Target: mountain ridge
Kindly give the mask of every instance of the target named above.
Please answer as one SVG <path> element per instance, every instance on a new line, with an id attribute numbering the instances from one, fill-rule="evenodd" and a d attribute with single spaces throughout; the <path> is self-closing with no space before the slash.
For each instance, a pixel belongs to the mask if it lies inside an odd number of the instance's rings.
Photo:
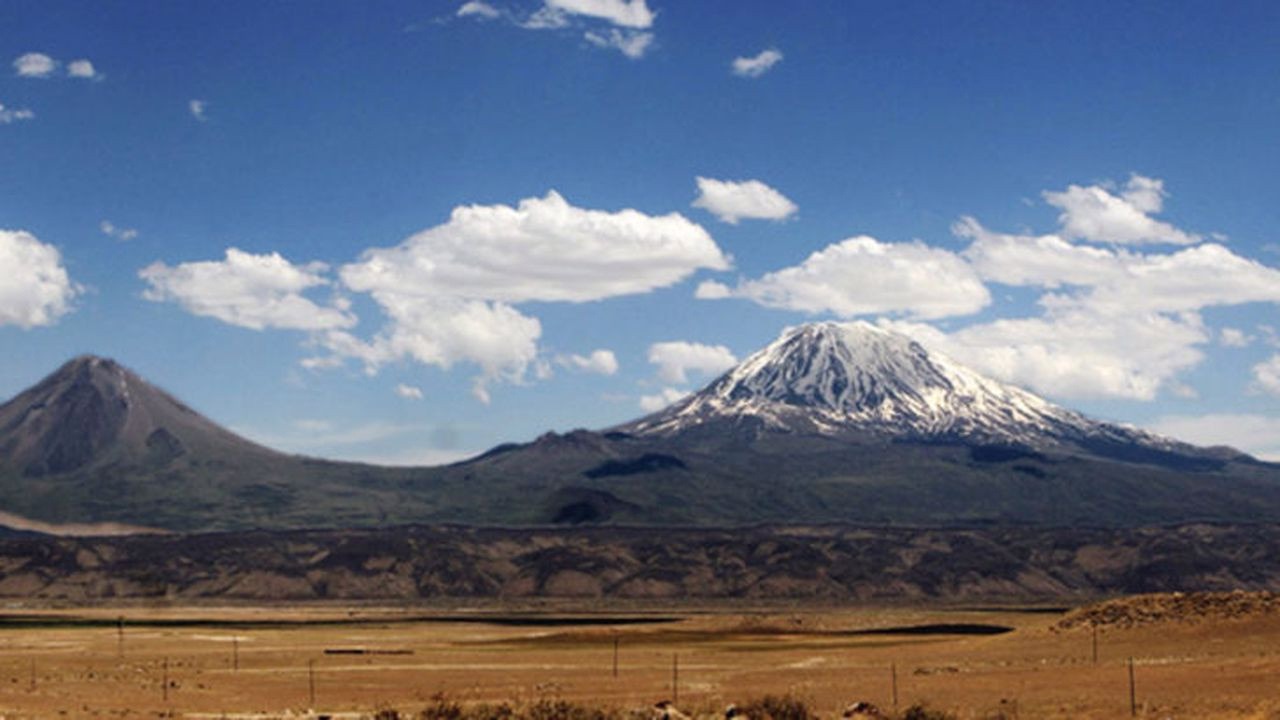
<path id="1" fill-rule="evenodd" d="M 821 323 L 789 328 L 775 341 L 695 394 L 662 411 L 613 428 L 544 434 L 530 443 L 506 443 L 468 460 L 440 467 L 391 468 L 286 455 L 253 443 L 222 428 L 112 360 L 78 357 L 0 407 L 0 511 L 51 525 L 113 523 L 182 532 L 452 522 L 476 525 L 613 524 L 671 526 L 743 526 L 761 523 L 866 523 L 891 526 L 1058 525 L 1093 523 L 1116 526 L 1202 521 L 1267 522 L 1280 518 L 1280 468 L 1226 448 L 1199 448 L 1131 428 L 1094 421 L 1021 390 L 983 377 L 901 336 L 868 324 Z"/>
<path id="2" fill-rule="evenodd" d="M 987 378 L 939 353 L 929 351 L 911 338 L 863 321 L 847 323 L 821 322 L 786 328 L 777 339 L 710 383 L 706 388 L 648 416 L 611 428 L 616 431 L 646 436 L 671 436 L 708 424 L 732 425 L 754 420 L 769 430 L 840 438 L 932 442 L 957 442 L 1108 454 L 1108 446 L 1132 444 L 1157 453 L 1171 453 L 1203 458 L 1253 459 L 1237 449 L 1222 446 L 1202 448 L 1129 425 L 1099 421 L 1060 406 L 1019 387 Z"/>

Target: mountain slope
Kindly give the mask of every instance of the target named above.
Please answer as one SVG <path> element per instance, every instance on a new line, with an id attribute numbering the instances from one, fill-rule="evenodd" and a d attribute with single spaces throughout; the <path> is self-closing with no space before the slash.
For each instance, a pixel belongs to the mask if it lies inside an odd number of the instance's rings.
<path id="1" fill-rule="evenodd" d="M 118 523 L 173 530 L 232 529 L 244 527 L 367 524 L 385 519 L 409 520 L 428 510 L 419 499 L 401 488 L 414 476 L 413 472 L 289 456 L 256 444 L 225 430 L 112 360 L 90 356 L 73 359 L 33 387 L 0 406 L 0 510 L 29 520 L 53 523 Z"/>
<path id="2" fill-rule="evenodd" d="M 162 467 L 183 456 L 245 456 L 267 460 L 280 458 L 280 454 L 232 434 L 113 361 L 91 356 L 78 357 L 0 408 L 0 466 L 32 478 L 114 465 Z"/>
<path id="3" fill-rule="evenodd" d="M 930 353 L 909 337 L 863 322 L 843 323 L 823 322 L 788 328 L 775 342 L 751 356 L 701 391 L 655 414 L 616 428 L 621 432 L 650 437 L 672 437 L 708 426 L 755 424 L 766 431 L 852 439 L 921 442 L 951 442 L 1109 455 L 1125 450 L 1199 458 L 1246 457 L 1226 448 L 1208 451 L 1134 428 L 1096 421 L 1056 405 L 1025 390 L 988 378 L 943 356 Z"/>
<path id="4" fill-rule="evenodd" d="M 1280 469 L 1228 448 L 1199 448 L 1134 428 L 1096 421 L 926 351 L 907 337 L 864 323 L 817 323 L 788 329 L 775 341 L 694 394 L 655 414 L 597 433 L 577 431 L 490 453 L 449 471 L 481 483 L 503 478 L 532 490 L 540 482 L 558 486 L 558 495 L 541 506 L 526 505 L 525 521 L 554 521 L 558 518 L 665 523 L 842 522 L 889 524 L 1021 523 L 1126 525 L 1207 519 L 1264 521 L 1280 519 Z"/>
<path id="5" fill-rule="evenodd" d="M 503 445 L 464 463 L 435 468 L 385 468 L 285 455 L 257 445 L 217 426 L 114 362 L 90 356 L 76 359 L 0 408 L 0 511 L 43 523 L 115 523 L 183 531 L 259 528 L 348 527 L 419 522 L 518 525 L 599 523 L 649 525 L 748 525 L 766 522 L 791 524 L 1123 526 L 1207 520 L 1261 522 L 1280 521 L 1280 468 L 1227 448 L 1196 448 L 1132 428 L 1094 421 L 1015 388 L 980 376 L 904 338 L 869 325 L 824 323 L 794 328 L 695 395 L 648 417 L 600 432 L 549 433 L 530 443 Z"/>

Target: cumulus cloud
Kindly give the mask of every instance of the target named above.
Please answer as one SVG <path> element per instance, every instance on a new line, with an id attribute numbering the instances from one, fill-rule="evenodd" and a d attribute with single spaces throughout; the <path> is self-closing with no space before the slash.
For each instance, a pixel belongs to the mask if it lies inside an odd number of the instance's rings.
<path id="1" fill-rule="evenodd" d="M 733 290 L 725 284 L 718 281 L 711 280 L 707 280 L 700 283 L 695 290 L 695 298 L 699 299 L 710 300 L 726 299 L 733 296 Z"/>
<path id="2" fill-rule="evenodd" d="M 918 242 L 904 243 L 884 243 L 868 236 L 858 236 L 832 245 L 811 255 L 802 264 L 766 274 L 758 279 L 741 281 L 731 290 L 720 284 L 705 284 L 698 289 L 701 298 L 723 297 L 728 289 L 730 296 L 749 299 L 765 306 L 799 311 L 814 314 L 829 313 L 842 317 L 883 314 L 905 315 L 917 318 L 934 319 L 976 313 L 990 303 L 990 294 L 972 267 L 956 254 Z"/>
<path id="3" fill-rule="evenodd" d="M 952 227 L 956 234 L 973 240 L 964 253 L 984 279 L 1011 285 L 1053 288 L 1077 286 L 1076 292 L 1066 295 L 1049 295 L 1042 301 L 1047 305 L 1086 302 L 1097 308 L 1108 308 L 1116 312 L 1139 311 L 1173 312 L 1253 302 L 1280 302 L 1280 271 L 1239 255 L 1218 243 L 1205 243 L 1171 253 L 1153 254 L 1114 250 L 1072 244 L 1055 235 L 1027 236 L 994 233 L 982 227 L 977 221 L 967 217 Z"/>
<path id="4" fill-rule="evenodd" d="M 207 119 L 206 112 L 208 103 L 204 100 L 198 99 L 192 99 L 188 101 L 188 110 L 193 118 L 200 122 L 205 122 Z"/>
<path id="5" fill-rule="evenodd" d="M 0 326 L 13 325 L 26 329 L 54 324 L 61 317 L 71 311 L 73 301 L 81 290 L 72 282 L 63 264 L 59 251 L 53 246 L 42 242 L 32 234 L 19 230 L 0 230 Z"/>
<path id="6" fill-rule="evenodd" d="M 647 5 L 646 0 L 545 0 L 541 7 L 531 13 L 519 13 L 500 9 L 480 0 L 475 0 L 460 6 L 454 15 L 482 20 L 504 19 L 509 24 L 528 30 L 558 30 L 573 28 L 583 31 L 581 37 L 590 45 L 601 48 L 616 50 L 631 59 L 641 59 L 653 46 L 655 36 L 651 31 L 656 15 Z"/>
<path id="7" fill-rule="evenodd" d="M 402 398 L 413 400 L 422 400 L 424 396 L 423 392 L 419 387 L 402 384 L 397 384 L 395 387 L 395 394 Z"/>
<path id="8" fill-rule="evenodd" d="M 1062 211 L 1058 218 L 1066 237 L 1096 242 L 1129 244 L 1144 243 L 1193 244 L 1201 240 L 1200 236 L 1182 231 L 1168 223 L 1156 220 L 1149 216 L 1162 211 L 1165 194 L 1162 181 L 1134 174 L 1118 195 L 1102 185 L 1085 186 L 1071 185 L 1063 192 L 1046 191 L 1041 195 L 1048 203 Z"/>
<path id="9" fill-rule="evenodd" d="M 70 77 L 82 79 L 98 79 L 102 77 L 96 70 L 91 61 L 84 59 L 79 59 L 70 62 L 67 67 L 67 73 Z"/>
<path id="10" fill-rule="evenodd" d="M 738 57 L 733 60 L 731 65 L 733 74 L 742 77 L 755 78 L 762 75 L 783 60 L 783 54 L 775 48 L 764 49 L 754 57 Z"/>
<path id="11" fill-rule="evenodd" d="M 48 55 L 37 52 L 28 52 L 15 59 L 12 64 L 18 76 L 30 78 L 48 78 L 58 69 L 58 62 Z"/>
<path id="12" fill-rule="evenodd" d="M 494 381 L 523 382 L 528 371 L 536 365 L 541 327 L 537 319 L 521 314 L 512 304 L 530 301 L 582 302 L 647 292 L 679 282 L 700 268 L 727 269 L 728 260 L 705 230 L 677 214 L 652 216 L 633 210 L 610 212 L 574 207 L 553 190 L 546 197 L 525 199 L 516 206 L 465 206 L 454 209 L 448 222 L 413 235 L 396 247 L 366 250 L 359 261 L 341 268 L 342 283 L 352 291 L 370 294 L 388 316 L 388 326 L 367 343 L 345 333 L 330 333 L 323 343 L 335 353 L 363 361 L 369 369 L 402 357 L 444 367 L 463 361 L 475 362 L 483 369 L 475 385 L 477 398 L 488 399 L 487 386 Z M 606 357 L 589 358 L 593 367 L 606 368 Z"/>
<path id="13" fill-rule="evenodd" d="M 1149 252 L 1076 244 L 1062 235 L 1022 235 L 993 232 L 971 218 L 963 218 L 952 227 L 956 235 L 972 241 L 963 254 L 985 281 L 1046 290 L 1038 300 L 1039 316 L 1000 319 L 945 333 L 929 326 L 907 323 L 920 340 L 995 376 L 1057 397 L 1112 397 L 1152 401 L 1163 389 L 1181 395 L 1195 392 L 1177 377 L 1204 360 L 1204 347 L 1216 339 L 1226 345 L 1247 345 L 1248 338 L 1239 330 L 1216 331 L 1206 325 L 1200 313 L 1205 308 L 1261 302 L 1280 303 L 1280 270 L 1238 255 L 1217 242 L 1203 242 L 1191 235 L 1177 238 L 1199 244 L 1170 252 Z M 1127 217 L 1160 211 L 1165 195 L 1162 181 L 1135 175 L 1118 197 L 1098 187 L 1086 189 L 1107 194 L 1109 204 L 1122 203 L 1132 211 Z M 1088 240 L 1124 238 L 1126 242 L 1152 241 L 1156 232 L 1122 234 L 1113 227 L 1105 232 L 1088 230 L 1080 218 L 1063 216 L 1064 234 Z"/>
<path id="14" fill-rule="evenodd" d="M 338 272 L 345 290 L 368 294 L 386 316 L 385 325 L 369 338 L 349 331 L 357 323 L 347 300 L 339 297 L 322 306 L 303 296 L 305 291 L 330 285 L 325 264 L 294 265 L 278 255 L 253 255 L 229 248 L 225 261 L 185 263 L 172 268 L 159 262 L 139 272 L 149 285 L 145 298 L 176 302 L 192 313 L 255 329 L 271 327 L 310 331 L 309 344 L 322 352 L 301 361 L 309 370 L 336 367 L 354 359 L 371 375 L 388 362 L 408 360 L 447 369 L 458 363 L 473 363 L 481 369 L 472 386 L 475 396 L 487 403 L 493 382 L 524 383 L 531 370 L 537 378 L 549 373 L 550 362 L 540 356 L 541 323 L 514 307 L 520 302 L 583 302 L 652 291 L 679 282 L 700 268 L 727 269 L 730 262 L 703 228 L 675 213 L 654 217 L 631 209 L 611 212 L 574 207 L 554 191 L 545 197 L 525 199 L 517 206 L 468 206 L 455 208 L 448 222 L 413 235 L 395 247 L 371 249 Z M 571 356 L 565 361 L 580 370 L 616 373 L 617 360 L 609 350 L 599 350 L 588 356 Z"/>
<path id="15" fill-rule="evenodd" d="M 1015 286 L 1039 286 L 1055 288 L 1065 285 L 1094 285 L 1122 277 L 1123 271 L 1119 256 L 1110 250 L 1073 244 L 1056 235 L 1034 236 L 998 233 L 988 230 L 972 217 L 965 217 L 952 225 L 954 235 L 972 240 L 963 254 L 984 279 Z"/>
<path id="16" fill-rule="evenodd" d="M 658 367 L 657 374 L 663 382 L 674 385 L 689 383 L 689 374 L 708 375 L 718 374 L 736 365 L 738 361 L 735 355 L 724 345 L 712 345 L 683 341 L 670 341 L 651 344 L 648 353 L 648 361 Z"/>
<path id="17" fill-rule="evenodd" d="M 33 119 L 35 116 L 34 112 L 25 108 L 20 108 L 14 109 L 6 107 L 3 103 L 0 103 L 0 125 L 5 125 L 20 121 Z"/>
<path id="18" fill-rule="evenodd" d="M 258 330 L 272 328 L 314 331 L 351 327 L 357 322 L 343 301 L 336 301 L 332 306 L 322 306 L 302 296 L 305 290 L 330 285 L 324 274 L 328 268 L 320 263 L 295 265 L 276 253 L 257 255 L 231 248 L 226 251 L 225 260 L 182 263 L 171 267 L 159 261 L 141 270 L 138 275 L 150 285 L 143 294 L 146 299 L 158 302 L 175 302 L 192 314 L 214 318 L 233 325 Z"/>
<path id="19" fill-rule="evenodd" d="M 700 226 L 675 213 L 655 217 L 633 210 L 613 212 L 577 208 L 553 191 L 542 198 L 524 199 L 517 207 L 473 205 L 455 208 L 448 222 L 413 235 L 396 247 L 367 250 L 360 261 L 341 268 L 342 280 L 355 291 L 407 297 L 449 297 L 510 302 L 539 301 L 581 302 L 646 292 L 677 283 L 699 269 L 725 270 L 730 263 L 708 233 Z"/>
<path id="20" fill-rule="evenodd" d="M 605 349 L 598 349 L 586 356 L 575 354 L 557 357 L 557 361 L 560 365 L 585 372 L 604 375 L 613 375 L 617 373 L 619 365 L 615 355 L 612 351 Z"/>
<path id="21" fill-rule="evenodd" d="M 1280 354 L 1275 354 L 1265 361 L 1255 365 L 1252 369 L 1252 373 L 1256 386 L 1261 390 L 1270 394 L 1280 397 Z"/>
<path id="22" fill-rule="evenodd" d="M 102 220 L 99 225 L 99 230 L 105 235 L 121 241 L 129 241 L 135 239 L 139 234 L 137 230 L 133 228 L 126 228 L 117 226 L 109 220 Z"/>
<path id="23" fill-rule="evenodd" d="M 1225 327 L 1220 330 L 1219 340 L 1222 345 L 1227 347 L 1240 348 L 1246 347 L 1251 344 L 1256 339 L 1238 328 Z"/>
<path id="24" fill-rule="evenodd" d="M 588 31 L 584 33 L 584 39 L 597 47 L 617 50 L 630 59 L 641 59 L 651 46 L 654 39 L 654 34 L 647 32 L 621 31 L 612 27 L 608 32 L 598 31 Z"/>
<path id="25" fill-rule="evenodd" d="M 707 210 L 724 222 L 735 224 L 742 219 L 758 219 L 781 220 L 793 215 L 797 210 L 797 205 L 776 190 L 757 180 L 731 181 L 696 177 L 699 194 L 691 205 Z"/>
<path id="26" fill-rule="evenodd" d="M 646 0 L 545 0 L 546 7 L 565 13 L 601 20 L 620 27 L 638 29 L 646 29 L 652 26 L 656 15 L 647 6 Z"/>
<path id="27" fill-rule="evenodd" d="M 494 7 L 488 3 L 477 0 L 472 0 L 461 5 L 456 12 L 456 16 L 461 17 L 476 17 L 482 19 L 495 19 L 501 16 L 501 13 Z"/>
<path id="28" fill-rule="evenodd" d="M 989 375 L 1049 395 L 1064 398 L 1119 398 L 1151 401 L 1181 373 L 1200 363 L 1205 354 L 1198 348 L 1209 340 L 1209 333 L 1196 313 L 1173 316 L 1152 312 L 1116 315 L 1083 306 L 1055 309 L 1039 317 L 1003 319 L 977 324 L 949 333 L 921 323 L 888 323 L 923 343 Z"/>
<path id="29" fill-rule="evenodd" d="M 364 363 L 367 372 L 372 373 L 385 363 L 405 358 L 447 370 L 460 361 L 479 365 L 481 373 L 473 379 L 473 395 L 483 403 L 490 402 L 489 386 L 496 381 L 523 383 L 529 369 L 537 360 L 541 325 L 537 319 L 526 316 L 507 304 L 442 297 L 410 297 L 395 293 L 374 290 L 372 294 L 388 316 L 388 323 L 373 339 L 366 341 L 342 330 L 323 333 L 320 343 L 338 356 L 354 358 Z"/>
<path id="30" fill-rule="evenodd" d="M 678 401 L 688 396 L 690 393 L 675 388 L 667 387 L 655 394 L 649 395 L 642 395 L 639 400 L 639 405 L 641 409 L 647 412 L 657 412 Z"/>
<path id="31" fill-rule="evenodd" d="M 1256 414 L 1217 413 L 1202 415 L 1173 415 L 1160 418 L 1148 426 L 1155 432 L 1199 445 L 1212 446 L 1229 446 L 1249 453 L 1259 458 L 1274 462 L 1280 462 L 1280 418 Z"/>

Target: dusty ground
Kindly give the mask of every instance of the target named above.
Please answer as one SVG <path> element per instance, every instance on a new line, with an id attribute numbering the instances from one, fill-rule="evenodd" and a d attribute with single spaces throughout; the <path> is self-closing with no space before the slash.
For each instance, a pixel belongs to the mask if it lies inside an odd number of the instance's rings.
<path id="1" fill-rule="evenodd" d="M 1103 628 L 1098 637 L 1098 662 L 1092 661 L 1092 627 L 1052 629 L 1060 614 L 995 610 L 833 609 L 716 612 L 690 609 L 607 616 L 579 610 L 574 624 L 559 623 L 566 613 L 521 616 L 480 613 L 332 607 L 307 609 L 227 608 L 8 610 L 0 627 L 0 715 L 7 717 L 155 717 L 170 711 L 176 716 L 211 717 L 255 712 L 273 718 L 310 709 L 326 713 L 367 712 L 383 706 L 415 711 L 440 692 L 461 702 L 575 699 L 623 708 L 644 706 L 672 697 L 673 662 L 678 662 L 679 706 L 709 712 L 768 693 L 792 693 L 828 717 L 855 699 L 893 707 L 892 687 L 895 671 L 900 708 L 919 701 L 970 718 L 1129 718 L 1128 658 L 1133 657 L 1139 717 L 1154 718 L 1280 718 L 1280 613 L 1267 613 L 1196 623 L 1174 622 Z M 1014 631 L 998 635 L 850 634 L 854 631 L 939 623 L 1008 626 Z M 366 654 L 325 654 L 325 649 L 365 650 Z M 618 677 L 613 676 L 614 638 L 618 639 Z M 115 621 L 125 616 L 122 640 Z"/>

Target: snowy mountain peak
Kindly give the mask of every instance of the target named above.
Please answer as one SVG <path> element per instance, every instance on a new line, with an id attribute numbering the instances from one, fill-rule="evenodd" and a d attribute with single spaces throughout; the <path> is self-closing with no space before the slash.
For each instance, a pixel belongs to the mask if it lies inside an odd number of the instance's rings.
<path id="1" fill-rule="evenodd" d="M 664 410 L 619 429 L 642 435 L 669 435 L 717 421 L 754 419 L 768 429 L 826 435 L 921 440 L 955 440 L 1046 447 L 1097 437 L 1154 443 L 1162 440 L 1136 430 L 1095 422 L 1018 388 L 990 379 L 920 345 L 905 335 L 864 322 L 821 322 L 787 328 L 777 340 L 736 366 L 705 389 Z"/>

